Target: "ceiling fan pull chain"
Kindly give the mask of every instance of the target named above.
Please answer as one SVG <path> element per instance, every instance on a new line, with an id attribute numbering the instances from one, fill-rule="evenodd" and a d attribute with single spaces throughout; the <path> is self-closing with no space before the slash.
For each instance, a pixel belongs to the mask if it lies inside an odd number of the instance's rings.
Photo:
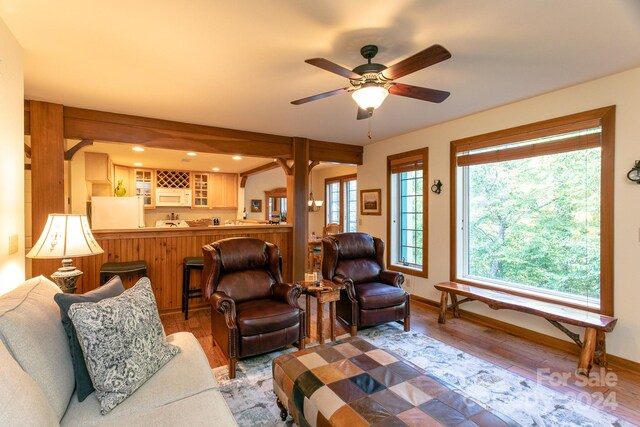
<path id="1" fill-rule="evenodd" d="M 368 131 L 367 135 L 368 139 L 372 140 L 372 127 L 373 117 L 371 116 L 368 121 Z"/>

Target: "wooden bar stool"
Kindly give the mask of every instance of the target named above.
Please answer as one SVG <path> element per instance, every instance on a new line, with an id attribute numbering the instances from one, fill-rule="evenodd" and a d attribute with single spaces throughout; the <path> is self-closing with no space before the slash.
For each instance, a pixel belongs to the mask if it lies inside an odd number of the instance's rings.
<path id="1" fill-rule="evenodd" d="M 203 270 L 204 265 L 204 261 L 203 257 L 185 257 L 183 261 L 183 278 L 182 301 L 182 310 L 185 314 L 185 320 L 188 320 L 188 307 L 189 299 L 202 297 L 202 292 L 201 288 L 194 289 L 190 289 L 191 270 Z"/>
<path id="2" fill-rule="evenodd" d="M 103 264 L 100 269 L 100 287 L 104 284 L 113 276 L 117 275 L 122 277 L 127 276 L 139 275 L 143 277 L 147 275 L 147 266 L 146 262 L 142 260 L 127 262 L 116 262 Z"/>

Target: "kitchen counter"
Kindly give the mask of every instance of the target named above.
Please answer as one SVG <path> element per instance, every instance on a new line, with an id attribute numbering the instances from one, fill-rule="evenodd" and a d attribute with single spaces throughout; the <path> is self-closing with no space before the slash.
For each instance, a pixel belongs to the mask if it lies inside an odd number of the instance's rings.
<path id="1" fill-rule="evenodd" d="M 148 227 L 132 229 L 93 230 L 92 233 L 95 236 L 103 234 L 118 233 L 138 233 L 161 232 L 203 231 L 220 230 L 236 230 L 240 229 L 244 230 L 257 229 L 263 230 L 268 229 L 280 229 L 287 228 L 291 229 L 294 225 L 286 224 L 280 224 L 276 225 L 266 224 L 248 224 L 244 225 L 221 225 L 215 226 L 211 225 L 204 227 Z"/>
<path id="2" fill-rule="evenodd" d="M 163 228 L 150 227 L 138 229 L 110 230 L 97 230 L 92 232 L 98 243 L 104 250 L 103 254 L 95 256 L 75 258 L 74 265 L 84 273 L 78 283 L 78 293 L 83 293 L 99 287 L 99 271 L 102 263 L 145 260 L 159 309 L 163 312 L 180 310 L 182 291 L 182 276 L 183 258 L 190 256 L 202 256 L 201 248 L 206 244 L 229 237 L 254 237 L 276 244 L 281 251 L 283 276 L 286 282 L 292 277 L 292 248 L 293 226 L 289 225 L 248 224 L 250 225 L 222 225 L 218 226 Z M 198 288 L 201 282 L 200 271 L 192 272 L 191 287 Z M 203 306 L 209 303 L 200 299 L 195 299 L 188 306 L 192 307 Z M 130 287 L 138 278 L 123 278 L 126 287 Z M 53 260 L 51 272 L 59 266 L 59 260 Z"/>

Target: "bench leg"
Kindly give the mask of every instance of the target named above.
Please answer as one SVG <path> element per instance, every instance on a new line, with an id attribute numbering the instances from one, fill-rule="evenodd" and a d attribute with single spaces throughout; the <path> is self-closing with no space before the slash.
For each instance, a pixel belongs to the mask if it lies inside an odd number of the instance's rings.
<path id="1" fill-rule="evenodd" d="M 438 322 L 442 324 L 446 323 L 446 313 L 448 302 L 448 292 L 444 291 L 442 291 L 441 296 L 440 311 L 439 315 Z"/>
<path id="2" fill-rule="evenodd" d="M 454 317 L 456 318 L 460 318 L 459 308 L 458 304 L 457 295 L 456 295 L 452 293 L 450 295 L 452 303 Z"/>
<path id="3" fill-rule="evenodd" d="M 577 373 L 580 375 L 584 375 L 588 376 L 594 357 L 596 342 L 596 330 L 592 328 L 586 328 L 585 333 L 583 346 L 582 351 L 580 355 Z"/>
<path id="4" fill-rule="evenodd" d="M 606 368 L 607 367 L 606 350 L 605 336 L 605 332 L 599 330 L 596 333 L 596 339 L 594 359 L 594 363 Z"/>

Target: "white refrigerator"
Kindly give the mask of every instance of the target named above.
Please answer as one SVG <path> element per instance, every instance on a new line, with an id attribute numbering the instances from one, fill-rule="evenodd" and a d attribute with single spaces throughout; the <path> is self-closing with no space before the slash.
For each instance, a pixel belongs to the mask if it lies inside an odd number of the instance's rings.
<path id="1" fill-rule="evenodd" d="M 93 196 L 91 199 L 91 230 L 119 229 L 145 228 L 143 200 L 143 196 L 121 197 L 115 197 Z"/>

